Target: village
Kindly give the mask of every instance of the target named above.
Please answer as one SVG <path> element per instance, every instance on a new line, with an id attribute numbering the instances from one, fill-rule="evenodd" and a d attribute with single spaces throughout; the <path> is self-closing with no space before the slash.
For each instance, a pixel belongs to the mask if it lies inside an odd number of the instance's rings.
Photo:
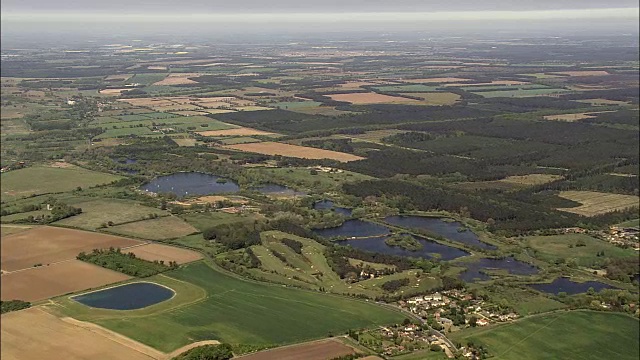
<path id="1" fill-rule="evenodd" d="M 586 234 L 607 242 L 622 248 L 631 248 L 637 251 L 640 251 L 640 242 L 639 237 L 640 233 L 640 229 L 636 227 L 628 227 L 612 226 L 607 230 L 592 230 L 576 227 L 562 229 L 562 233 L 568 234 L 569 233 Z"/>

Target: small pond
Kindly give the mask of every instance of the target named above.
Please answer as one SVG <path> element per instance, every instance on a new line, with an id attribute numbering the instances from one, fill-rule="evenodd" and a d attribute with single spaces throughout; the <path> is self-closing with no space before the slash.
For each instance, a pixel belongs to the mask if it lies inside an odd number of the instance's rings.
<path id="1" fill-rule="evenodd" d="M 176 194 L 180 198 L 189 195 L 204 195 L 226 193 L 237 193 L 240 189 L 238 184 L 228 179 L 224 182 L 219 182 L 220 177 L 213 175 L 195 172 L 182 172 L 156 178 L 147 184 L 141 186 L 141 190 L 157 193 L 163 192 L 167 193 L 171 192 Z"/>
<path id="2" fill-rule="evenodd" d="M 445 221 L 441 218 L 437 218 L 417 216 L 389 216 L 383 220 L 392 225 L 406 228 L 421 229 L 437 234 L 449 240 L 467 245 L 473 247 L 490 250 L 496 249 L 496 247 L 481 241 L 476 234 L 471 231 L 466 229 L 460 222 L 454 221 L 449 222 Z"/>
<path id="3" fill-rule="evenodd" d="M 440 244 L 422 237 L 413 236 L 417 241 L 421 243 L 423 247 L 416 251 L 411 251 L 395 246 L 390 246 L 385 243 L 387 236 L 374 237 L 359 239 L 337 241 L 336 243 L 340 245 L 349 245 L 355 248 L 366 251 L 392 255 L 421 258 L 428 259 L 437 258 L 443 261 L 453 260 L 460 257 L 469 255 L 468 252 L 452 247 Z"/>
<path id="4" fill-rule="evenodd" d="M 313 230 L 317 235 L 328 238 L 335 237 L 344 237 L 348 238 L 355 237 L 370 237 L 390 234 L 390 231 L 387 227 L 373 223 L 364 221 L 358 219 L 346 220 L 342 225 L 337 227 Z"/>
<path id="5" fill-rule="evenodd" d="M 339 214 L 349 217 L 352 215 L 352 210 L 348 208 L 341 207 L 335 206 L 334 202 L 330 200 L 323 200 L 317 202 L 313 204 L 313 209 L 318 210 L 330 210 L 334 211 Z"/>
<path id="6" fill-rule="evenodd" d="M 145 282 L 136 282 L 102 290 L 72 297 L 73 300 L 91 307 L 116 310 L 131 310 L 143 308 L 169 299 L 174 296 L 174 291 L 168 288 L 153 283 Z"/>
<path id="7" fill-rule="evenodd" d="M 517 260 L 511 257 L 500 259 L 495 259 L 485 258 L 472 262 L 460 264 L 468 269 L 459 275 L 460 279 L 466 282 L 473 282 L 479 280 L 488 280 L 492 278 L 481 271 L 486 270 L 507 270 L 510 274 L 519 275 L 529 275 L 536 274 L 539 270 L 534 266 Z"/>
<path id="8" fill-rule="evenodd" d="M 298 196 L 305 196 L 307 193 L 297 191 L 288 187 L 280 185 L 274 184 L 265 184 L 254 189 L 264 194 L 271 195 L 277 195 Z"/>
<path id="9" fill-rule="evenodd" d="M 561 292 L 564 292 L 571 295 L 587 292 L 589 288 L 593 288 L 597 292 L 604 289 L 609 289 L 616 288 L 607 284 L 595 281 L 580 282 L 574 282 L 567 278 L 563 277 L 556 279 L 550 283 L 531 284 L 527 286 L 542 292 L 553 294 L 557 294 Z"/>

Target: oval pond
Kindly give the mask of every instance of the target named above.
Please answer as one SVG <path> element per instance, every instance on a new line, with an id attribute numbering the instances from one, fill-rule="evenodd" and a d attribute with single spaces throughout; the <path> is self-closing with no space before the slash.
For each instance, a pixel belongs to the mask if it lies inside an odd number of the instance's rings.
<path id="1" fill-rule="evenodd" d="M 136 282 L 93 292 L 72 297 L 71 299 L 80 303 L 91 307 L 116 310 L 131 310 L 143 308 L 169 299 L 173 297 L 174 291 L 166 287 L 147 282 Z"/>
<path id="2" fill-rule="evenodd" d="M 157 193 L 163 192 L 166 193 L 174 193 L 180 198 L 189 195 L 204 195 L 224 193 L 237 193 L 240 189 L 238 184 L 230 180 L 223 182 L 220 181 L 221 177 L 204 173 L 192 172 L 182 172 L 156 178 L 139 189 L 146 191 Z"/>
<path id="3" fill-rule="evenodd" d="M 593 288 L 597 292 L 598 292 L 604 289 L 613 289 L 614 287 L 607 284 L 595 281 L 578 282 L 574 282 L 567 278 L 562 277 L 556 279 L 550 283 L 529 284 L 528 286 L 539 291 L 552 294 L 557 294 L 564 291 L 566 294 L 571 295 L 587 292 L 589 288 Z"/>

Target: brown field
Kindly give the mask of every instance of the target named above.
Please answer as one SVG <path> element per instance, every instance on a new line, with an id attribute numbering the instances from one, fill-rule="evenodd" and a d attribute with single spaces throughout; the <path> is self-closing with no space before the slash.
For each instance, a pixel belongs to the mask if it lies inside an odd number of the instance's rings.
<path id="1" fill-rule="evenodd" d="M 127 91 L 132 89 L 130 88 L 116 88 L 112 89 L 104 89 L 99 91 L 100 94 L 107 95 L 120 95 L 123 91 Z"/>
<path id="2" fill-rule="evenodd" d="M 307 360 L 329 360 L 338 357 L 357 353 L 353 348 L 342 343 L 335 339 L 326 339 L 317 341 L 272 349 L 234 358 L 234 359 L 251 360 L 298 360 L 302 359 Z"/>
<path id="3" fill-rule="evenodd" d="M 417 100 L 407 99 L 408 98 L 397 97 L 379 94 L 371 92 L 372 93 L 360 93 L 338 94 L 327 95 L 332 99 L 338 101 L 348 102 L 354 104 L 365 104 L 388 103 L 414 103 L 418 102 Z"/>
<path id="4" fill-rule="evenodd" d="M 70 319 L 61 319 L 47 312 L 41 306 L 5 314 L 1 318 L 2 322 L 1 335 L 2 342 L 0 357 L 5 360 L 30 360 L 53 359 L 82 360 L 96 359 L 113 360 L 141 360 L 160 359 L 165 355 L 147 346 L 100 327 L 90 324 L 86 324 Z"/>
<path id="5" fill-rule="evenodd" d="M 185 84 L 196 84 L 197 82 L 188 78 L 193 77 L 197 77 L 203 75 L 199 73 L 173 73 L 175 74 L 170 74 L 164 79 L 160 81 L 154 83 L 151 85 L 162 86 L 178 85 Z"/>
<path id="6" fill-rule="evenodd" d="M 549 73 L 551 74 L 555 74 L 569 76 L 573 77 L 576 76 L 603 76 L 610 75 L 607 71 L 599 70 L 592 70 L 590 71 L 575 71 L 553 72 Z"/>
<path id="7" fill-rule="evenodd" d="M 71 229 L 46 226 L 42 226 L 3 237 L 1 242 L 0 267 L 6 271 L 12 271 L 29 268 L 36 264 L 47 264 L 70 259 L 74 259 L 77 254 L 83 251 L 90 251 L 96 248 L 118 247 L 123 248 L 141 244 L 139 241 L 116 236 Z"/>
<path id="8" fill-rule="evenodd" d="M 472 81 L 472 79 L 452 77 L 443 77 L 439 78 L 431 78 L 411 79 L 407 79 L 401 80 L 402 82 L 407 83 L 421 84 L 432 83 L 440 83 L 459 82 Z"/>
<path id="9" fill-rule="evenodd" d="M 547 174 L 526 174 L 528 175 L 514 176 L 510 176 L 506 178 L 499 180 L 501 182 L 520 185 L 531 186 L 539 185 L 562 179 L 563 177 L 559 175 Z"/>
<path id="10" fill-rule="evenodd" d="M 404 93 L 403 95 L 418 97 L 423 99 L 420 103 L 427 105 L 438 106 L 447 105 L 451 105 L 455 103 L 460 99 L 460 95 L 448 92 L 427 92 L 423 93 Z"/>
<path id="11" fill-rule="evenodd" d="M 139 258 L 150 261 L 161 260 L 167 263 L 170 261 L 175 261 L 179 264 L 191 262 L 201 259 L 202 257 L 199 253 L 189 250 L 155 243 L 153 244 L 148 244 L 131 248 L 126 251 L 133 253 Z"/>
<path id="12" fill-rule="evenodd" d="M 4 224 L 0 225 L 0 236 L 4 237 L 5 236 L 16 233 L 25 231 L 30 229 L 34 226 L 21 225 Z"/>
<path id="13" fill-rule="evenodd" d="M 558 196 L 581 203 L 583 205 L 572 208 L 559 208 L 558 210 L 569 212 L 585 216 L 593 216 L 610 212 L 616 210 L 620 210 L 632 207 L 638 207 L 640 201 L 640 197 L 632 195 L 627 195 L 586 191 L 562 191 Z"/>
<path id="14" fill-rule="evenodd" d="M 591 118 L 595 118 L 597 114 L 608 112 L 616 112 L 614 111 L 603 111 L 601 112 L 596 112 L 578 113 L 566 114 L 550 115 L 544 116 L 544 120 L 566 121 L 571 122 Z"/>
<path id="15" fill-rule="evenodd" d="M 109 227 L 107 231 L 118 234 L 128 235 L 145 239 L 158 240 L 162 240 L 182 237 L 199 231 L 181 219 L 174 216 L 170 216 L 149 220 L 138 221 L 126 224 Z"/>
<path id="16" fill-rule="evenodd" d="M 222 130 L 216 130 L 199 132 L 197 133 L 203 136 L 215 136 L 213 137 L 222 136 L 240 136 L 263 135 L 278 135 L 278 134 L 245 127 L 240 127 L 238 128 Z"/>
<path id="17" fill-rule="evenodd" d="M 94 288 L 130 279 L 130 276 L 95 265 L 78 260 L 73 259 L 57 263 L 4 274 L 0 278 L 0 297 L 2 301 L 16 299 L 33 302 L 78 291 Z"/>
<path id="18" fill-rule="evenodd" d="M 263 142 L 261 143 L 249 143 L 225 146 L 228 148 L 241 151 L 257 153 L 269 155 L 279 155 L 298 158 L 315 159 L 331 159 L 343 162 L 356 161 L 364 158 L 355 155 L 333 151 L 275 142 Z"/>

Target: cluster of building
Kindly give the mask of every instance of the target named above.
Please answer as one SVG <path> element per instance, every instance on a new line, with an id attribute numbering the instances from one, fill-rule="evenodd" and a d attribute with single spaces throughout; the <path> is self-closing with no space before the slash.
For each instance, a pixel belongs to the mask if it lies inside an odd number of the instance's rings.
<path id="1" fill-rule="evenodd" d="M 569 233 L 584 234 L 589 235 L 608 242 L 616 246 L 626 248 L 632 248 L 637 251 L 640 251 L 640 242 L 639 237 L 640 233 L 640 229 L 636 227 L 626 227 L 612 226 L 607 230 L 589 230 L 577 227 L 566 228 L 562 229 L 562 233 L 568 234 Z"/>
<path id="2" fill-rule="evenodd" d="M 382 340 L 382 346 L 376 350 L 383 355 L 388 356 L 396 356 L 405 353 L 412 352 L 417 350 L 429 348 L 433 346 L 439 346 L 443 351 L 450 352 L 445 343 L 443 343 L 441 339 L 434 335 L 430 334 L 428 330 L 423 330 L 421 326 L 412 324 L 406 325 L 399 325 L 395 327 L 383 327 L 369 334 Z"/>
<path id="3" fill-rule="evenodd" d="M 24 161 L 20 161 L 18 162 L 13 163 L 15 164 L 8 165 L 1 168 L 0 167 L 0 172 L 4 173 L 12 170 L 20 169 L 26 166 L 26 164 Z"/>

